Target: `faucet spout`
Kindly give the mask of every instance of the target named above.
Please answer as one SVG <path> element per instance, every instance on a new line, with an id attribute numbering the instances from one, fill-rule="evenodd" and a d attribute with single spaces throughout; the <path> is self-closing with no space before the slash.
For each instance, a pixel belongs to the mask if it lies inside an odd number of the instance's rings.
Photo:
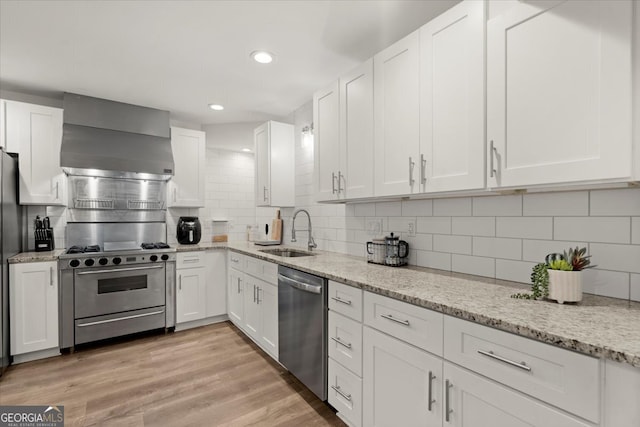
<path id="1" fill-rule="evenodd" d="M 317 245 L 314 240 L 312 234 L 312 225 L 310 215 L 308 211 L 304 209 L 300 209 L 295 211 L 293 216 L 292 223 L 292 236 L 291 241 L 296 243 L 296 233 L 295 222 L 296 218 L 299 213 L 305 213 L 308 218 L 308 229 L 307 227 L 308 235 L 308 251 L 312 251 L 313 248 L 317 248 Z M 303 230 L 298 230 L 301 231 Z"/>

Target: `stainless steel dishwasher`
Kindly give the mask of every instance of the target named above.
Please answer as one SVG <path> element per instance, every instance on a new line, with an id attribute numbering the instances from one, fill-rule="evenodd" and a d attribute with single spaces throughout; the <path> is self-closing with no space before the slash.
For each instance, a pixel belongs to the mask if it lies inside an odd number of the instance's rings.
<path id="1" fill-rule="evenodd" d="M 327 279 L 279 265 L 278 273 L 279 360 L 289 371 L 323 401 L 327 400 Z"/>

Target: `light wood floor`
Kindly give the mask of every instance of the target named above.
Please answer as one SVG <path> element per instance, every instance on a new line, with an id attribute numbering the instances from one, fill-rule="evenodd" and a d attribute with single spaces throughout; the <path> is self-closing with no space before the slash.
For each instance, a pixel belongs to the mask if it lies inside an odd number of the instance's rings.
<path id="1" fill-rule="evenodd" d="M 199 426 L 344 426 L 332 410 L 228 322 L 171 334 L 150 336 L 77 351 L 73 354 L 12 366 L 0 379 L 0 405 L 65 405 L 65 426 Z"/>

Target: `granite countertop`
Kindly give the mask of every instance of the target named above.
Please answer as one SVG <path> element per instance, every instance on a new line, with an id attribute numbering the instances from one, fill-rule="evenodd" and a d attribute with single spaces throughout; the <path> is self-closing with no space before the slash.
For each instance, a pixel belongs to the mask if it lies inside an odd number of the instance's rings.
<path id="1" fill-rule="evenodd" d="M 8 260 L 9 264 L 22 263 L 37 262 L 58 261 L 58 257 L 66 252 L 66 249 L 57 249 L 50 251 L 34 252 L 22 252 L 9 258 Z"/>
<path id="2" fill-rule="evenodd" d="M 228 242 L 216 242 L 214 243 L 202 242 L 197 244 L 191 245 L 179 245 L 175 246 L 176 252 L 180 252 L 199 251 L 213 249 L 227 249 L 228 245 Z"/>
<path id="3" fill-rule="evenodd" d="M 513 293 L 527 291 L 530 287 L 517 283 L 417 267 L 395 268 L 367 263 L 363 258 L 314 250 L 316 256 L 292 258 L 285 258 L 260 252 L 261 248 L 247 242 L 228 242 L 228 249 L 341 282 L 359 288 L 457 317 L 571 350 L 630 364 L 640 369 L 640 303 L 586 294 L 580 304 L 558 304 L 554 302 L 525 300 L 509 298 Z"/>

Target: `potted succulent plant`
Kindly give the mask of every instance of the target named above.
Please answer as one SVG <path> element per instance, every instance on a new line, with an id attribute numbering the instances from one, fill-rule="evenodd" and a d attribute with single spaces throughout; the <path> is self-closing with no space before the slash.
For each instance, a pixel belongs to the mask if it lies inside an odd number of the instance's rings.
<path id="1" fill-rule="evenodd" d="M 561 254 L 556 253 L 547 255 L 545 260 L 548 267 L 549 280 L 548 287 L 548 294 L 547 298 L 554 300 L 561 304 L 565 302 L 578 302 L 582 300 L 582 270 L 590 267 L 590 256 L 586 256 L 586 247 L 582 248 L 576 247 L 575 249 L 571 248 Z"/>
<path id="2" fill-rule="evenodd" d="M 532 282 L 532 294 L 522 293 L 512 295 L 513 298 L 528 299 L 538 299 L 545 298 L 556 301 L 561 304 L 565 302 L 578 302 L 582 300 L 582 270 L 593 267 L 590 263 L 590 256 L 585 255 L 588 249 L 576 247 L 562 253 L 553 253 L 546 256 L 545 263 L 540 263 L 533 267 L 533 271 L 531 276 Z"/>

